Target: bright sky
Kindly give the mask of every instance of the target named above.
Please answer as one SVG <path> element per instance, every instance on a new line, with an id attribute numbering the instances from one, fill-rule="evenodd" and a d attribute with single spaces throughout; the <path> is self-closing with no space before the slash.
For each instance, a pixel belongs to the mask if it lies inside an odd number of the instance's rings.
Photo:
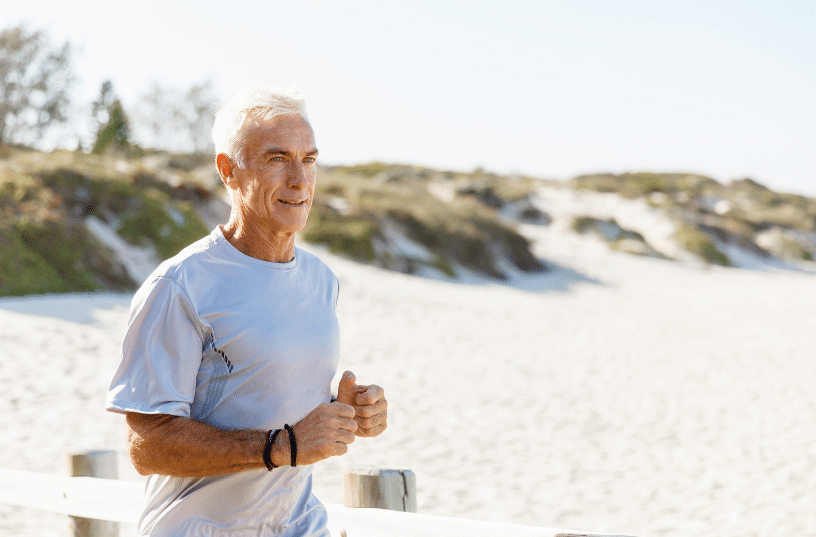
<path id="1" fill-rule="evenodd" d="M 706 174 L 722 182 L 747 176 L 776 189 L 816 196 L 816 5 L 815 0 L 622 0 L 454 1 L 434 0 L 342 1 L 142 0 L 138 2 L 0 0 L 0 25 L 5 28 L 24 21 L 32 28 L 45 29 L 54 41 L 70 40 L 79 49 L 74 62 L 80 79 L 76 97 L 86 103 L 96 98 L 102 80 L 111 79 L 126 108 L 135 106 L 153 82 L 182 89 L 210 78 L 224 100 L 254 81 L 281 86 L 297 85 L 305 93 L 323 164 L 353 163 L 381 160 L 460 170 L 483 169 L 565 179 L 580 173 L 638 171 L 685 171 Z"/>

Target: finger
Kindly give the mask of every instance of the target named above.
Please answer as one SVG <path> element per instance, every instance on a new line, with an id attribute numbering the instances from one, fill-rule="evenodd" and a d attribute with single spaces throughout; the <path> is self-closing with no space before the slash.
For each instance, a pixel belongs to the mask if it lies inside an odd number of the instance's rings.
<path id="1" fill-rule="evenodd" d="M 387 422 L 387 413 L 384 412 L 368 418 L 355 417 L 355 421 L 360 429 L 370 429 L 385 423 Z"/>
<path id="2" fill-rule="evenodd" d="M 376 385 L 368 385 L 363 392 L 357 394 L 355 402 L 359 405 L 369 405 L 374 403 L 384 397 L 384 390 L 380 387 Z"/>
<path id="3" fill-rule="evenodd" d="M 348 447 L 347 443 L 335 442 L 331 447 L 328 456 L 337 456 L 345 454 L 348 452 Z"/>
<path id="4" fill-rule="evenodd" d="M 337 401 L 347 405 L 351 405 L 355 402 L 356 386 L 356 377 L 352 371 L 345 371 L 341 378 L 338 389 Z"/>
<path id="5" fill-rule="evenodd" d="M 331 431 L 327 431 L 320 440 L 320 442 L 324 447 L 332 445 L 336 443 L 349 444 L 355 441 L 357 429 L 353 430 L 343 429 L 336 429 Z"/>
<path id="6" fill-rule="evenodd" d="M 354 408 L 356 416 L 366 418 L 385 412 L 387 409 L 387 402 L 385 399 L 381 399 L 373 404 L 369 405 L 355 405 Z"/>
<path id="7" fill-rule="evenodd" d="M 387 424 L 382 424 L 370 429 L 358 429 L 355 433 L 356 436 L 361 437 L 375 437 L 381 434 L 387 428 Z"/>
<path id="8" fill-rule="evenodd" d="M 353 432 L 359 427 L 358 423 L 355 419 L 347 418 L 343 418 L 336 423 L 336 430 L 341 430 Z"/>
<path id="9" fill-rule="evenodd" d="M 342 403 L 337 402 L 328 404 L 329 409 L 327 411 L 341 418 L 346 418 L 350 419 L 354 418 L 357 413 L 356 409 L 352 406 Z"/>

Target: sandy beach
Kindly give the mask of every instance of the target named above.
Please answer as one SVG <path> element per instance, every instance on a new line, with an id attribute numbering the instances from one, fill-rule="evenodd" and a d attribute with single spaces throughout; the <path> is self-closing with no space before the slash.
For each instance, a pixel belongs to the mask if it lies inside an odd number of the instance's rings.
<path id="1" fill-rule="evenodd" d="M 712 268 L 614 253 L 599 241 L 543 228 L 527 231 L 536 237 L 536 253 L 555 268 L 546 275 L 517 277 L 506 284 L 471 279 L 467 284 L 392 273 L 358 264 L 318 251 L 342 281 L 338 310 L 343 334 L 341 369 L 355 370 L 360 383 L 382 384 L 389 400 L 389 429 L 378 440 L 358 439 L 346 456 L 322 462 L 315 469 L 315 492 L 324 502 L 341 503 L 341 473 L 347 465 L 368 464 L 412 469 L 417 476 L 420 513 L 654 537 L 704 536 L 729 537 L 808 535 L 816 525 L 816 414 L 814 349 L 816 276 L 803 271 Z M 130 296 L 118 294 L 92 294 L 0 299 L 0 339 L 4 355 L 0 372 L 0 457 L 5 468 L 64 474 L 66 452 L 84 449 L 118 449 L 121 478 L 138 479 L 124 456 L 124 419 L 103 411 L 105 392 L 118 360 Z M 35 537 L 68 535 L 66 516 L 0 505 L 0 534 Z M 133 535 L 134 528 L 125 525 L 122 535 Z"/>

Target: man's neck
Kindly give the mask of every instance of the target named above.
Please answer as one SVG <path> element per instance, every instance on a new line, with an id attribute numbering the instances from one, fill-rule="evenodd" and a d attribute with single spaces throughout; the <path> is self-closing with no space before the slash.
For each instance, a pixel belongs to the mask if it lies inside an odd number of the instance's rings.
<path id="1" fill-rule="evenodd" d="M 261 226 L 253 226 L 244 219 L 232 214 L 228 223 L 221 226 L 222 234 L 234 247 L 246 255 L 265 261 L 279 263 L 284 263 L 292 261 L 295 255 L 294 234 L 276 234 Z"/>

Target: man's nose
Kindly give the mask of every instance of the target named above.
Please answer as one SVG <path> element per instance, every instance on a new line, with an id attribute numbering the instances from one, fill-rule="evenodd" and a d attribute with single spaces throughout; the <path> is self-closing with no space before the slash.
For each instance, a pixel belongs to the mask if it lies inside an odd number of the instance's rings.
<path id="1" fill-rule="evenodd" d="M 301 162 L 293 161 L 288 168 L 287 181 L 287 187 L 295 189 L 303 189 L 308 183 L 307 167 Z"/>

